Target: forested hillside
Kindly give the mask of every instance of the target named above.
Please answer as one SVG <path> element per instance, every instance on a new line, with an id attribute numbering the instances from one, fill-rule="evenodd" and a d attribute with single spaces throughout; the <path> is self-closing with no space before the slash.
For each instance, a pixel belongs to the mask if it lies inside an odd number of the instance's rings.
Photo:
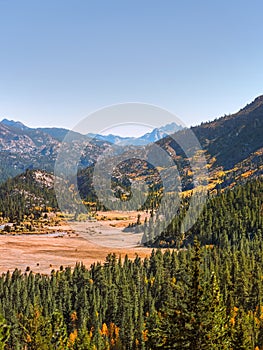
<path id="1" fill-rule="evenodd" d="M 65 350 L 118 350 L 193 349 L 258 350 L 263 348 L 263 243 L 262 238 L 263 180 L 259 178 L 229 190 L 223 191 L 210 197 L 201 216 L 185 237 L 181 237 L 179 227 L 188 205 L 189 198 L 185 196 L 182 211 L 172 223 L 157 240 L 153 241 L 151 245 L 165 248 L 153 251 L 151 255 L 143 260 L 137 256 L 134 261 L 111 254 L 106 257 L 104 264 L 97 263 L 88 268 L 78 263 L 74 269 L 61 266 L 60 271 L 52 271 L 50 275 L 32 274 L 29 269 L 26 273 L 16 270 L 12 274 L 8 272 L 0 277 L 0 349 L 9 350 L 50 350 L 56 349 Z M 48 185 L 48 174 L 38 173 L 40 183 Z M 27 179 L 36 176 L 35 172 L 28 172 Z M 161 225 L 155 222 L 155 230 L 161 230 Z"/>
<path id="2" fill-rule="evenodd" d="M 16 270 L 12 273 L 8 272 L 0 277 L 0 350 L 71 350 L 127 350 L 184 349 L 263 350 L 263 179 L 262 136 L 263 96 L 259 98 L 236 114 L 193 128 L 207 157 L 209 176 L 207 187 L 208 199 L 196 223 L 186 232 L 181 229 L 191 198 L 193 183 L 190 161 L 172 138 L 166 138 L 158 143 L 173 156 L 179 169 L 183 190 L 180 206 L 175 208 L 169 202 L 163 206 L 169 216 L 177 214 L 168 226 L 158 213 L 158 208 L 162 195 L 162 185 L 158 170 L 150 165 L 134 160 L 121 163 L 116 168 L 112 178 L 112 185 L 121 201 L 129 199 L 131 182 L 139 178 L 146 181 L 151 190 L 149 199 L 143 209 L 151 211 L 150 219 L 130 230 L 144 230 L 143 243 L 156 249 L 145 261 L 137 256 L 134 261 L 111 254 L 106 257 L 104 264 L 96 263 L 89 268 L 77 263 L 75 269 L 61 266 L 60 271 L 52 271 L 51 275 L 32 274 L 29 266 L 26 273 Z M 54 189 L 54 176 L 46 171 L 31 169 L 0 186 L 1 219 L 18 223 L 25 218 L 41 214 L 43 208 L 57 211 L 57 205 Z M 59 141 L 49 134 L 50 148 L 46 146 L 44 131 L 33 131 L 20 125 L 1 124 L 2 139 L 1 154 L 10 167 L 11 171 L 21 171 L 32 161 L 31 168 L 54 157 Z M 92 190 L 92 167 L 87 167 L 107 146 L 100 144 L 86 149 L 82 158 L 78 184 L 83 201 L 95 201 L 97 207 L 102 207 Z M 50 131 L 59 138 L 63 136 L 64 130 Z M 178 132 L 179 137 L 186 137 L 188 130 Z M 31 153 L 37 158 L 40 153 L 39 163 L 34 163 Z M 17 141 L 20 152 L 14 153 Z M 22 151 L 26 145 L 28 153 Z M 74 199 L 65 197 L 66 202 Z M 70 193 L 74 196 L 75 187 Z"/>
<path id="3" fill-rule="evenodd" d="M 187 233 L 181 233 L 181 227 L 188 209 L 191 197 L 186 197 L 182 199 L 182 204 L 178 213 L 167 228 L 165 226 L 166 223 L 152 217 L 149 223 L 144 227 L 145 235 L 144 239 L 147 245 L 158 247 L 181 247 L 193 242 L 194 236 L 197 236 L 201 243 L 205 245 L 208 244 L 217 245 L 224 247 L 228 244 L 235 244 L 244 238 L 251 239 L 256 235 L 262 238 L 263 230 L 263 178 L 257 179 L 224 191 L 219 191 L 218 195 L 209 196 L 202 212 L 194 226 Z M 167 206 L 167 211 L 173 212 L 173 208 Z"/>
<path id="4" fill-rule="evenodd" d="M 23 220 L 24 216 L 32 214 L 38 216 L 40 212 L 37 208 L 41 207 L 44 211 L 48 206 L 53 210 L 58 210 L 54 187 L 54 176 L 44 171 L 34 170 L 29 170 L 24 173 L 12 179 L 10 179 L 0 186 L 0 210 L 2 218 L 9 218 L 10 222 L 14 222 Z"/>
<path id="5" fill-rule="evenodd" d="M 263 345 L 263 288 L 262 284 L 263 268 L 263 246 L 261 237 L 257 234 L 251 239 L 242 238 L 239 244 L 227 245 L 223 248 L 209 245 L 200 249 L 199 243 L 195 241 L 193 246 L 181 251 L 154 251 L 149 258 L 142 260 L 138 257 L 133 261 L 126 258 L 122 261 L 112 253 L 106 259 L 104 265 L 94 264 L 90 269 L 78 264 L 74 270 L 61 267 L 59 272 L 52 272 L 50 276 L 29 273 L 24 274 L 16 270 L 13 274 L 7 273 L 0 278 L 0 348 L 5 349 L 34 349 L 38 350 L 51 349 L 79 349 L 88 350 L 125 349 L 129 350 L 142 349 L 217 349 L 236 350 L 261 349 Z"/>

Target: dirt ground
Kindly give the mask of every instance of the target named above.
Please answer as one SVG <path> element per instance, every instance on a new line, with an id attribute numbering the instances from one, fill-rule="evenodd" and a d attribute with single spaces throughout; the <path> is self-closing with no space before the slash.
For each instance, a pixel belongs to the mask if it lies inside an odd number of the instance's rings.
<path id="1" fill-rule="evenodd" d="M 109 212 L 103 220 L 82 222 L 73 222 L 59 228 L 59 234 L 43 235 L 0 235 L 0 273 L 17 268 L 24 272 L 29 267 L 34 272 L 49 274 L 54 269 L 59 269 L 61 265 L 65 267 L 69 266 L 73 267 L 78 262 L 83 262 L 87 267 L 96 261 L 104 262 L 106 256 L 110 253 L 115 253 L 122 256 L 128 255 L 130 258 L 134 258 L 137 254 L 142 257 L 148 256 L 152 249 L 139 246 L 141 238 L 141 234 L 122 232 L 123 228 L 132 222 L 136 222 L 138 213 L 136 212 Z M 72 229 L 76 233 L 66 233 Z M 143 214 L 141 220 L 144 220 L 145 214 Z"/>

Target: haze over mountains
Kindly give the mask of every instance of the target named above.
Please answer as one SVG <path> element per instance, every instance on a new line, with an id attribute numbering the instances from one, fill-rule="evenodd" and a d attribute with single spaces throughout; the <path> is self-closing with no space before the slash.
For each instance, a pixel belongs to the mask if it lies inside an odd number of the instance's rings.
<path id="1" fill-rule="evenodd" d="M 87 134 L 88 137 L 106 141 L 114 144 L 125 145 L 134 145 L 139 146 L 145 145 L 158 141 L 163 138 L 176 132 L 183 129 L 183 127 L 174 122 L 169 124 L 168 124 L 159 128 L 156 128 L 149 132 L 139 137 L 123 137 L 116 135 L 108 134 L 110 135 L 105 135 L 95 134 L 91 133 Z"/>

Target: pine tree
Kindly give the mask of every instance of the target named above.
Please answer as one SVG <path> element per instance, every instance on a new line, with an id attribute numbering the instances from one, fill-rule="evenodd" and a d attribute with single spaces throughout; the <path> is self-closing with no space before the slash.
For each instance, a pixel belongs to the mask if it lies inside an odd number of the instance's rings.
<path id="1" fill-rule="evenodd" d="M 229 349 L 229 341 L 226 328 L 227 324 L 226 311 L 223 305 L 217 282 L 214 273 L 207 285 L 202 285 L 201 280 L 201 255 L 199 242 L 195 239 L 194 244 L 191 269 L 189 273 L 189 280 L 184 281 L 185 284 L 177 287 L 178 299 L 172 301 L 172 305 L 166 304 L 162 312 L 158 314 L 156 322 L 156 327 L 150 330 L 149 338 L 149 342 L 153 348 L 172 349 L 216 349 Z"/>
<path id="2" fill-rule="evenodd" d="M 10 334 L 10 326 L 8 326 L 4 318 L 0 315 L 0 350 L 4 350 L 6 344 L 9 338 Z"/>
<path id="3" fill-rule="evenodd" d="M 45 350 L 49 350 L 50 348 L 52 337 L 52 332 L 50 320 L 44 318 L 42 314 L 42 310 L 36 305 L 30 309 L 30 313 L 28 317 L 26 316 L 20 315 L 20 326 L 22 330 L 24 338 L 24 341 L 27 346 L 27 350 L 38 350 L 40 349 Z"/>
<path id="4" fill-rule="evenodd" d="M 246 350 L 251 348 L 252 350 L 251 328 L 249 322 L 248 317 L 245 313 L 241 308 L 239 309 L 235 307 L 232 313 L 232 316 L 230 320 L 230 323 L 232 327 L 231 332 L 232 330 L 231 348 L 234 350 Z"/>
<path id="5" fill-rule="evenodd" d="M 52 332 L 52 336 L 51 343 L 55 350 L 64 350 L 66 346 L 68 339 L 66 326 L 62 314 L 58 312 L 54 312 L 51 318 Z"/>

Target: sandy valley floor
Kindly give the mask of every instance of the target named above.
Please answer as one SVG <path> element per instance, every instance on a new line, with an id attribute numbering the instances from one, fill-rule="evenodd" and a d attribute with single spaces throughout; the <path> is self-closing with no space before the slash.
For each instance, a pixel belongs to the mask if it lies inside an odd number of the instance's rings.
<path id="1" fill-rule="evenodd" d="M 56 235 L 19 235 L 15 236 L 9 235 L 0 235 L 0 273 L 17 268 L 24 272 L 28 266 L 33 272 L 48 273 L 53 269 L 58 269 L 61 265 L 65 266 L 73 266 L 78 262 L 82 262 L 88 266 L 97 261 L 103 262 L 108 253 L 115 252 L 118 256 L 128 254 L 129 258 L 134 258 L 136 254 L 143 257 L 150 254 L 151 249 L 138 246 L 142 235 L 122 232 L 123 228 L 127 223 L 136 221 L 137 217 L 137 213 L 132 213 L 124 220 L 114 220 L 114 212 L 111 217 L 107 217 L 105 221 L 83 222 L 74 222 L 63 229 L 73 229 L 75 233 L 66 234 L 60 233 Z M 63 230 L 62 226 L 59 230 Z"/>

